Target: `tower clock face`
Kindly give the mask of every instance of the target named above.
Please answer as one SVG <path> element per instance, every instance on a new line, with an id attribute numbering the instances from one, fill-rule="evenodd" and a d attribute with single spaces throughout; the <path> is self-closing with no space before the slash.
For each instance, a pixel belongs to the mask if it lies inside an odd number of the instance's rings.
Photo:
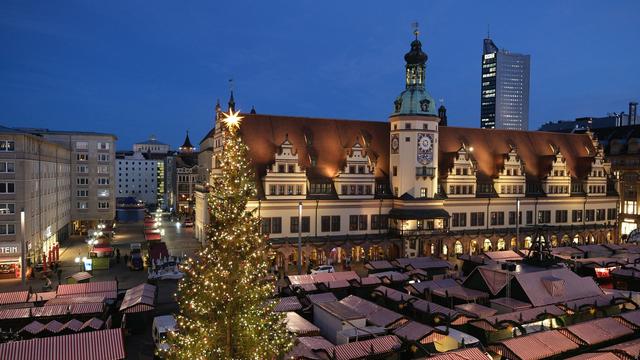
<path id="1" fill-rule="evenodd" d="M 397 134 L 393 134 L 395 135 L 392 135 L 391 144 L 392 153 L 398 153 L 399 145 L 399 138 Z"/>
<path id="2" fill-rule="evenodd" d="M 432 134 L 420 133 L 417 136 L 417 162 L 423 165 L 430 165 L 433 161 L 433 146 L 434 140 Z"/>

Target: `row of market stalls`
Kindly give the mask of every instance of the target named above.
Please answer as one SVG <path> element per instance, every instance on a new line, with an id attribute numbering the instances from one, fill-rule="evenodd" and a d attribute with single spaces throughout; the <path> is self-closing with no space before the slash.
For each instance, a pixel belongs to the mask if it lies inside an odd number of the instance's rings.
<path id="1" fill-rule="evenodd" d="M 55 291 L 36 293 L 21 291 L 0 293 L 0 329 L 10 335 L 2 337 L 11 341 L 0 343 L 0 359 L 125 359 L 123 330 L 127 332 L 135 332 L 143 328 L 148 328 L 153 317 L 157 295 L 156 286 L 144 283 L 124 291 L 119 290 L 117 281 L 90 282 L 59 285 Z M 74 353 L 67 357 L 70 351 Z"/>
<path id="2" fill-rule="evenodd" d="M 473 259 L 476 263 L 466 278 L 450 278 L 450 264 L 437 265 L 438 259 L 420 258 L 415 260 L 377 261 L 366 264 L 369 274 L 363 277 L 352 271 L 304 275 L 293 275 L 286 278 L 288 286 L 274 306 L 274 311 L 285 312 L 288 327 L 297 337 L 295 347 L 289 355 L 295 359 L 394 359 L 407 358 L 452 359 L 493 359 L 555 359 L 582 356 L 587 360 L 606 353 L 616 354 L 616 359 L 637 359 L 639 346 L 635 345 L 640 337 L 640 312 L 636 294 L 614 290 L 603 290 L 592 277 L 582 277 L 569 266 L 538 267 L 521 263 L 523 255 L 512 251 L 484 253 L 484 259 Z M 590 247 L 579 250 L 594 256 L 604 249 Z M 636 252 L 634 248 L 612 250 L 628 254 Z M 366 340 L 367 352 L 360 352 Z"/>

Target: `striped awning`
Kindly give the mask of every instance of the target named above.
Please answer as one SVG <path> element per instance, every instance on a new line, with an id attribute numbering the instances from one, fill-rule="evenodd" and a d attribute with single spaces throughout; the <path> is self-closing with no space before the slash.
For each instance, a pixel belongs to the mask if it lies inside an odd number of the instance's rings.
<path id="1" fill-rule="evenodd" d="M 56 297 L 56 292 L 54 291 L 50 291 L 48 292 L 32 293 L 29 298 L 29 302 L 43 301 L 47 301 L 52 299 Z"/>
<path id="2" fill-rule="evenodd" d="M 69 284 L 59 285 L 57 291 L 57 296 L 76 295 L 81 294 L 87 296 L 98 296 L 94 294 L 101 293 L 106 293 L 117 292 L 117 281 L 101 281 L 99 282 L 95 282 L 75 284 Z"/>
<path id="3" fill-rule="evenodd" d="M 152 310 L 155 306 L 155 302 L 156 286 L 144 283 L 126 291 L 126 292 L 120 307 L 120 311 L 124 311 L 126 313 L 132 313 Z"/>
<path id="4" fill-rule="evenodd" d="M 69 306 L 67 305 L 49 305 L 51 306 L 35 307 L 31 309 L 31 315 L 34 317 L 45 317 L 62 316 L 68 314 L 68 310 Z"/>
<path id="5" fill-rule="evenodd" d="M 352 342 L 335 346 L 333 350 L 334 351 L 336 360 L 343 360 L 362 359 L 372 355 L 380 355 L 392 352 L 398 350 L 401 346 L 401 342 L 397 336 L 393 335 L 387 335 L 368 340 Z"/>
<path id="6" fill-rule="evenodd" d="M 116 299 L 117 297 L 117 291 L 112 291 L 102 292 L 86 294 L 86 296 L 95 297 L 100 297 L 108 299 Z M 67 295 L 58 295 L 56 299 L 73 299 L 77 298 L 79 294 L 71 294 Z M 74 301 L 72 302 L 76 302 L 78 301 Z"/>
<path id="7" fill-rule="evenodd" d="M 58 297 L 47 301 L 45 305 L 62 304 L 71 304 L 94 303 L 102 303 L 106 300 L 104 296 L 95 296 L 68 296 Z"/>
<path id="8" fill-rule="evenodd" d="M 30 312 L 31 308 L 19 308 L 15 309 L 10 309 L 0 310 L 0 320 L 2 320 L 28 318 L 30 317 Z"/>
<path id="9" fill-rule="evenodd" d="M 45 327 L 45 325 L 37 321 L 33 321 L 24 327 L 18 332 L 23 333 L 27 333 L 35 335 L 36 334 L 40 333 Z"/>
<path id="10" fill-rule="evenodd" d="M 63 330 L 65 326 L 64 324 L 55 320 L 51 321 L 45 325 L 45 329 L 50 332 L 56 334 Z"/>
<path id="11" fill-rule="evenodd" d="M 104 323 L 105 322 L 97 318 L 91 318 L 84 323 L 80 329 L 80 331 L 89 330 L 99 330 L 103 327 Z"/>
<path id="12" fill-rule="evenodd" d="M 155 307 L 150 305 L 144 304 L 137 304 L 126 309 L 124 312 L 125 313 L 129 314 L 134 313 L 138 313 L 142 312 L 151 311 L 155 309 Z"/>
<path id="13" fill-rule="evenodd" d="M 14 292 L 1 292 L 0 295 L 0 305 L 12 304 L 24 302 L 27 302 L 29 298 L 29 292 L 27 291 L 18 291 Z"/>
<path id="14" fill-rule="evenodd" d="M 102 313 L 104 308 L 104 303 L 85 303 L 83 304 L 74 304 L 70 305 L 70 314 L 74 315 L 87 314 L 95 314 Z"/>
<path id="15" fill-rule="evenodd" d="M 114 329 L 67 335 L 11 342 L 0 344 L 0 354 L 2 354 L 4 360 L 35 360 L 54 359 L 77 360 L 118 360 L 126 358 L 122 329 Z"/>

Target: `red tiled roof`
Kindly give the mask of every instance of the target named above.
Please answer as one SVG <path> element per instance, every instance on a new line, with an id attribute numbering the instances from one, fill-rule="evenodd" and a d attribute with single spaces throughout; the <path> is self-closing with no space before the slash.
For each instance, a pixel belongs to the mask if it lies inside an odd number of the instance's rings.
<path id="1" fill-rule="evenodd" d="M 634 333 L 634 331 L 617 320 L 610 317 L 608 318 L 602 318 L 589 321 L 572 325 L 559 331 L 564 332 L 562 333 L 568 332 L 574 335 L 589 345 L 594 345 L 619 338 Z"/>
<path id="2" fill-rule="evenodd" d="M 49 306 L 37 307 L 32 308 L 31 313 L 33 317 L 45 317 L 60 316 L 68 314 L 69 309 L 68 305 L 47 305 Z"/>
<path id="3" fill-rule="evenodd" d="M 122 329 L 114 329 L 67 335 L 11 342 L 0 344 L 0 353 L 3 354 L 3 360 L 35 360 L 54 359 L 77 360 L 118 360 L 126 358 Z"/>
<path id="4" fill-rule="evenodd" d="M 30 312 L 31 308 L 18 308 L 14 309 L 8 309 L 0 310 L 0 320 L 14 319 L 25 318 L 29 318 L 30 316 Z"/>
<path id="5" fill-rule="evenodd" d="M 579 348 L 578 344 L 557 330 L 551 330 L 531 334 L 501 341 L 493 345 L 489 345 L 489 349 L 507 358 L 515 360 L 536 360 L 562 354 L 562 353 Z"/>
<path id="6" fill-rule="evenodd" d="M 367 153 L 375 163 L 374 173 L 376 178 L 388 177 L 390 122 L 327 119 L 259 114 L 243 114 L 244 120 L 241 125 L 241 135 L 249 150 L 249 154 L 259 177 L 265 176 L 267 165 L 272 164 L 279 145 L 288 137 L 299 156 L 300 165 L 310 169 L 311 158 L 315 158 L 316 164 L 312 171 L 325 178 L 333 178 L 342 167 L 347 153 L 356 142 L 363 144 Z M 477 161 L 479 173 L 489 177 L 495 176 L 503 165 L 505 156 L 514 145 L 524 164 L 527 175 L 539 178 L 543 178 L 551 168 L 554 152 L 552 145 L 561 151 L 565 158 L 571 176 L 582 177 L 590 171 L 591 158 L 596 152 L 589 136 L 585 134 L 569 134 L 533 131 L 523 131 L 451 127 L 439 127 L 439 170 L 442 176 L 446 176 L 455 155 L 463 143 L 474 148 L 473 156 Z"/>
<path id="7" fill-rule="evenodd" d="M 95 314 L 102 313 L 104 307 L 104 303 L 100 302 L 101 303 L 90 303 L 74 304 L 70 305 L 70 314 L 74 315 L 85 314 Z"/>
<path id="8" fill-rule="evenodd" d="M 101 281 L 99 282 L 82 283 L 74 284 L 67 284 L 59 285 L 57 291 L 57 295 L 60 296 L 76 295 L 97 296 L 93 294 L 100 293 L 108 293 L 117 292 L 117 281 Z"/>
<path id="9" fill-rule="evenodd" d="M 333 350 L 335 354 L 335 360 L 342 360 L 363 359 L 373 355 L 380 355 L 390 353 L 397 350 L 401 347 L 401 341 L 394 335 L 387 335 L 364 341 L 359 341 L 335 346 Z"/>

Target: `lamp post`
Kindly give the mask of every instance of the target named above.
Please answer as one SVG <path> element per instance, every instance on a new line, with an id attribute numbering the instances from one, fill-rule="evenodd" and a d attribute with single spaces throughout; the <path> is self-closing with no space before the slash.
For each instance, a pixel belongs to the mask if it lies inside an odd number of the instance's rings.
<path id="1" fill-rule="evenodd" d="M 21 276 L 22 286 L 26 285 L 26 241 L 25 218 L 25 211 L 23 208 L 20 213 L 21 238 Z"/>
<path id="2" fill-rule="evenodd" d="M 302 244 L 301 237 L 302 215 L 302 202 L 300 201 L 298 205 L 298 274 L 301 275 L 302 273 Z"/>
<path id="3" fill-rule="evenodd" d="M 515 250 L 517 251 L 519 247 L 519 235 L 520 215 L 520 199 L 517 199 L 516 204 L 516 248 Z"/>

